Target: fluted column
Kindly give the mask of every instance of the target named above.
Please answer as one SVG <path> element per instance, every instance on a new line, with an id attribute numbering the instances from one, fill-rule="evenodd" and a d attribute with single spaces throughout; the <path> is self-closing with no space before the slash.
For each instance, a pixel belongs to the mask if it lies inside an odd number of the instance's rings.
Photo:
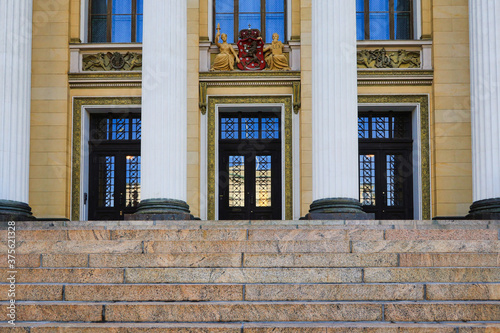
<path id="1" fill-rule="evenodd" d="M 29 162 L 30 128 L 31 73 L 32 9 L 33 11 L 32 0 L 1 0 L 0 6 L 0 137 L 0 220 L 25 220 L 32 219 L 31 209 L 28 204 L 29 194 Z"/>
<path id="2" fill-rule="evenodd" d="M 189 217 L 189 207 L 186 202 L 187 194 L 187 36 L 187 0 L 146 0 L 144 4 L 142 100 L 141 175 L 141 201 L 137 214 L 168 214 L 183 218 Z"/>
<path id="3" fill-rule="evenodd" d="M 313 214 L 336 213 L 363 213 L 358 199 L 359 193 L 358 169 L 357 98 L 356 30 L 356 14 L 355 1 L 335 0 L 313 0 L 312 5 L 312 123 L 313 131 L 312 136 L 313 198 L 309 218 L 314 218 Z M 344 214 L 338 218 L 348 218 L 348 214 Z M 331 215 L 326 218 L 336 218 Z"/>
<path id="4" fill-rule="evenodd" d="M 474 202 L 471 207 L 469 217 L 481 219 L 500 218 L 500 64 L 499 60 L 500 54 L 500 5 L 499 1 L 479 0 L 469 0 L 470 34 L 471 101 L 473 184 L 473 198 Z"/>

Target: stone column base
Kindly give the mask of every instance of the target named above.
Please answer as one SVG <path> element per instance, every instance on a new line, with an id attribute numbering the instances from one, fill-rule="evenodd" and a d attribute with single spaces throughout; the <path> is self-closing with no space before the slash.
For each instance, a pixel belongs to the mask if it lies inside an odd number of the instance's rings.
<path id="1" fill-rule="evenodd" d="M 370 220 L 375 218 L 374 214 L 365 213 L 359 200 L 348 198 L 328 198 L 316 200 L 310 205 L 310 211 L 304 218 L 308 220 Z"/>
<path id="2" fill-rule="evenodd" d="M 189 205 L 185 202 L 181 200 L 169 199 L 147 199 L 141 201 L 135 214 L 125 214 L 125 220 L 195 220 L 194 216 L 190 214 Z"/>
<path id="3" fill-rule="evenodd" d="M 0 221 L 34 221 L 35 217 L 32 215 L 31 208 L 28 204 L 22 202 L 7 200 L 0 200 Z"/>
<path id="4" fill-rule="evenodd" d="M 474 220 L 500 220 L 500 198 L 494 198 L 490 199 L 480 200 L 473 203 L 470 208 L 469 214 L 467 215 L 467 219 Z"/>

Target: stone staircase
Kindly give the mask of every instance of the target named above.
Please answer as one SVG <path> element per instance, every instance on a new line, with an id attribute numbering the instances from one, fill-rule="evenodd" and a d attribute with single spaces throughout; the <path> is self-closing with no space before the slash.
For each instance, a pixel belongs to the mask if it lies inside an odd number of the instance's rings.
<path id="1" fill-rule="evenodd" d="M 177 221 L 148 222 L 131 221 L 125 222 L 16 222 L 16 327 L 7 323 L 8 290 L 7 225 L 2 223 L 0 262 L 1 332 L 253 332 L 440 332 L 459 333 L 500 332 L 500 221 L 195 221 L 191 222 Z"/>

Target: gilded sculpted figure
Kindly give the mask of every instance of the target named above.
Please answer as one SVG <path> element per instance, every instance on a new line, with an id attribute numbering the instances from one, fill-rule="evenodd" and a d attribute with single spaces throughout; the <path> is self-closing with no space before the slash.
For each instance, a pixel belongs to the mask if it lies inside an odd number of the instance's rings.
<path id="1" fill-rule="evenodd" d="M 236 52 L 231 44 L 227 43 L 227 35 L 223 33 L 221 36 L 220 31 L 220 26 L 218 23 L 217 31 L 218 31 L 215 37 L 215 43 L 218 47 L 220 52 L 215 58 L 212 66 L 211 71 L 219 70 L 220 71 L 230 71 L 234 70 L 234 65 L 235 59 L 237 63 L 241 62 Z M 219 44 L 219 38 L 220 36 L 223 42 Z"/>
<path id="2" fill-rule="evenodd" d="M 270 45 L 264 48 L 265 58 L 269 70 L 290 70 L 287 59 L 283 53 L 283 45 L 281 41 L 279 41 L 279 36 L 276 32 L 272 36 L 273 41 Z"/>

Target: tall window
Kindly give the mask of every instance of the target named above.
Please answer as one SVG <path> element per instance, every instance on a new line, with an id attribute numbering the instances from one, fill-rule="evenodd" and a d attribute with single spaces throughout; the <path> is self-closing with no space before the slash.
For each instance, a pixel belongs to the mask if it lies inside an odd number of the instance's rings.
<path id="1" fill-rule="evenodd" d="M 108 42 L 119 43 L 142 42 L 143 18 L 143 0 L 90 0 L 89 41 L 95 43 L 103 43 Z"/>
<path id="2" fill-rule="evenodd" d="M 413 35 L 413 0 L 356 0 L 357 22 L 357 40 L 384 40 L 407 39 L 412 39 Z"/>
<path id="3" fill-rule="evenodd" d="M 227 34 L 228 42 L 233 43 L 237 41 L 239 31 L 250 27 L 261 31 L 261 35 L 265 42 L 272 42 L 272 33 L 279 33 L 280 41 L 285 42 L 285 37 L 286 15 L 285 0 L 214 0 L 214 37 L 216 33 L 215 28 L 220 23 L 221 33 Z"/>

